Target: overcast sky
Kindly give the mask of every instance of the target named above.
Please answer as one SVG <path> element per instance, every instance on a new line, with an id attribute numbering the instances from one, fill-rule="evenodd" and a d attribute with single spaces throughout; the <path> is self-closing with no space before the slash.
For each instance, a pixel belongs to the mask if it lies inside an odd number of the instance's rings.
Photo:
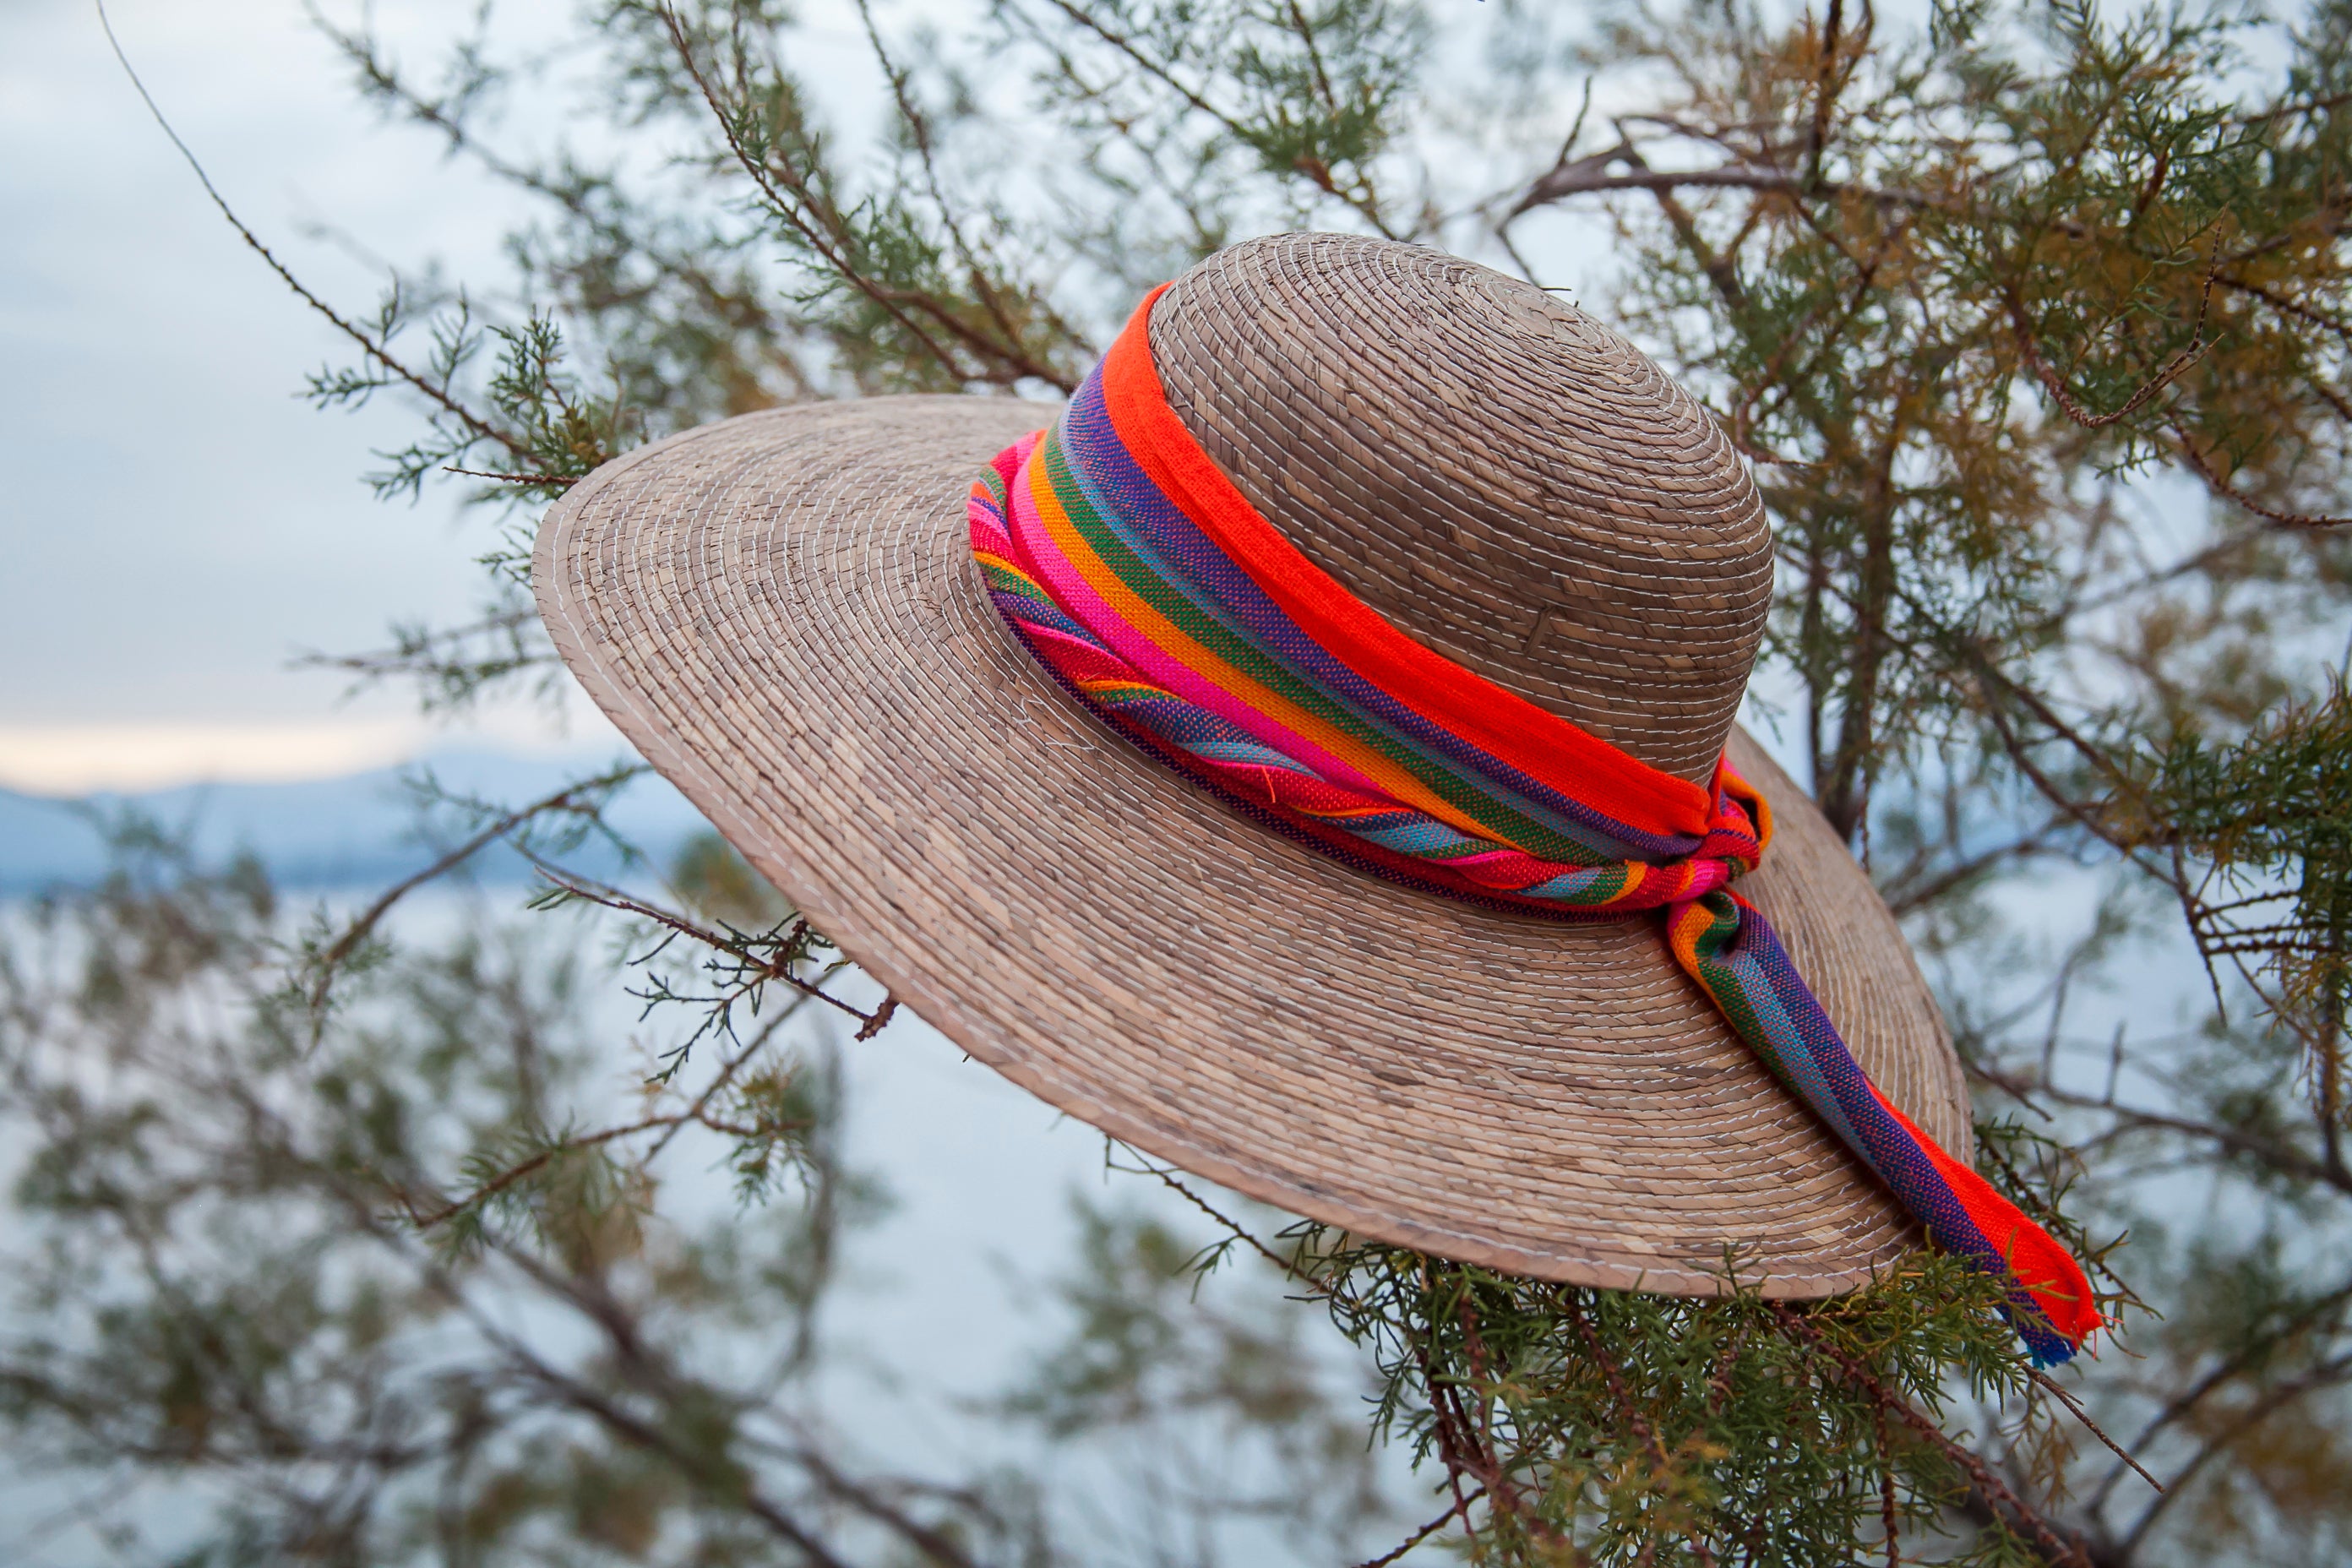
<path id="1" fill-rule="evenodd" d="M 137 783 L 226 742 L 249 763 L 196 771 L 260 773 L 314 771 L 408 744 L 412 727 L 395 699 L 341 708 L 331 678 L 286 672 L 296 649 L 363 644 L 394 616 L 462 613 L 476 592 L 472 540 L 443 503 L 385 508 L 356 479 L 405 427 L 396 409 L 322 416 L 291 396 L 305 371 L 341 353 L 335 341 L 239 243 L 147 114 L 109 50 L 91 0 L 0 0 L 0 531 L 8 559 L 0 589 L 0 784 Z M 360 263 L 302 230 L 327 220 L 404 259 L 437 252 L 460 267 L 487 261 L 499 227 L 487 194 L 438 160 L 429 143 L 374 126 L 352 98 L 295 0 L 114 0 L 114 23 L 150 86 L 232 201 L 319 283 L 363 310 L 377 289 Z M 456 7 L 391 4 L 385 16 Z"/>
<path id="2" fill-rule="evenodd" d="M 302 649 L 352 650 L 377 641 L 390 620 L 461 616 L 476 605 L 491 520 L 432 493 L 418 506 L 376 502 L 360 479 L 417 428 L 402 406 L 320 414 L 296 395 L 309 370 L 350 362 L 349 343 L 299 303 L 237 237 L 146 110 L 109 47 L 94 0 L 0 0 L 0 784 L 56 792 L 221 778 L 326 776 L 379 764 L 451 737 L 426 730 L 396 689 L 349 703 L 336 677 L 288 668 Z M 354 315 L 372 311 L 384 281 L 378 258 L 494 287 L 505 277 L 498 244 L 514 218 L 513 197 L 443 158 L 432 136 L 376 121 L 297 0 L 109 0 L 116 33 L 147 86 L 231 205 L 313 288 Z M 378 29 L 416 57 L 468 25 L 476 0 L 374 0 Z M 493 713 L 471 736 L 500 746 L 604 743 L 593 715 L 557 736 L 541 716 Z M 573 0 L 500 0 L 509 24 L 568 22 Z M 854 51 L 856 37 L 818 0 L 813 49 Z M 331 16 L 355 17 L 360 0 L 320 0 Z"/>
<path id="3" fill-rule="evenodd" d="M 346 651 L 373 643 L 391 619 L 462 616 L 474 604 L 489 520 L 432 494 L 418 507 L 376 503 L 360 481 L 375 448 L 402 445 L 415 427 L 401 406 L 321 415 L 294 395 L 309 369 L 348 362 L 348 346 L 243 247 L 146 110 L 109 47 L 93 0 L 0 0 L 0 784 L 57 793 L 220 778 L 328 776 L 383 763 L 435 742 L 398 690 L 346 704 L 335 677 L 287 668 L 302 648 Z M 443 159 L 435 138 L 375 121 L 296 0 L 110 0 L 116 33 L 151 90 L 229 201 L 315 289 L 354 313 L 371 310 L 383 280 L 370 254 L 412 268 L 438 259 L 457 279 L 497 281 L 513 198 Z M 803 9 L 803 63 L 854 142 L 866 114 L 862 51 L 845 0 L 814 0 Z M 413 47 L 465 27 L 475 0 L 376 0 L 377 26 Z M 541 720 L 494 714 L 473 736 L 502 746 L 605 743 L 593 717 L 559 743 Z M 509 19 L 567 19 L 572 0 L 501 0 Z M 898 0 L 889 16 L 961 15 L 954 0 Z M 361 0 L 322 0 L 331 15 L 351 15 Z"/>
<path id="4" fill-rule="evenodd" d="M 54 793 L 221 778 L 327 776 L 380 764 L 435 742 L 397 690 L 347 704 L 333 676 L 287 668 L 300 649 L 350 650 L 374 642 L 391 619 L 460 616 L 474 605 L 489 518 L 460 515 L 446 494 L 413 507 L 376 503 L 360 481 L 374 449 L 404 443 L 414 418 L 394 404 L 353 414 L 316 412 L 294 395 L 308 370 L 349 360 L 348 344 L 294 299 L 224 221 L 143 106 L 109 47 L 93 0 L 0 0 L 0 784 Z M 371 310 L 383 282 L 369 254 L 411 268 L 436 259 L 458 280 L 500 279 L 498 241 L 514 217 L 512 197 L 444 159 L 432 136 L 376 122 L 296 0 L 110 0 L 114 29 L 149 88 L 230 203 L 315 289 L 354 313 Z M 862 47 L 846 5 L 816 0 L 804 12 L 801 58 L 854 137 L 863 112 Z M 384 36 L 415 47 L 466 27 L 475 0 L 376 0 L 372 14 Z M 551 742 L 542 721 L 517 712 L 494 716 L 474 736 L 506 747 Z M 572 0 L 501 0 L 509 22 L 568 21 Z M 954 9 L 935 0 L 902 0 L 893 16 Z M 600 742 L 593 717 L 573 722 L 569 743 Z M 340 18 L 354 14 L 360 0 L 321 0 Z"/>

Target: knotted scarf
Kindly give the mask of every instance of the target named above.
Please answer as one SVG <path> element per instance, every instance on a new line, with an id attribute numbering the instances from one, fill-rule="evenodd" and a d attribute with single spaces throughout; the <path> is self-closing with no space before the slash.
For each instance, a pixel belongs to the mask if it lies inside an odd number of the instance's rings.
<path id="1" fill-rule="evenodd" d="M 1581 920 L 1617 920 L 1663 910 L 1668 946 L 1742 1038 L 1922 1223 L 1937 1245 L 2008 1280 L 2008 1314 L 2038 1363 L 2066 1360 L 2099 1321 L 2086 1277 L 2068 1253 L 1973 1170 L 1947 1154 L 1880 1092 L 1856 1063 L 1762 916 L 1727 885 L 1759 862 L 1772 832 L 1769 806 L 1725 762 L 1706 787 L 1654 769 L 1415 642 L 1311 563 L 1234 489 L 1168 405 L 1151 356 L 1147 327 L 1155 289 L 1055 423 L 1001 452 L 971 491 L 971 543 L 996 606 L 1034 655 L 1081 701 L 1160 759 L 1266 824 L 1375 874 L 1451 895 Z"/>

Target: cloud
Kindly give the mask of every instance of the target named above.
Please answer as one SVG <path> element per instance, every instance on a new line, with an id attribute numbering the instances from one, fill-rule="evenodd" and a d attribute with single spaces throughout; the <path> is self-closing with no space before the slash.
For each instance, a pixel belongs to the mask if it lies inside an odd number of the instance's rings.
<path id="1" fill-rule="evenodd" d="M 338 777 L 387 765 L 413 755 L 428 734 L 421 721 L 400 720 L 241 723 L 184 722 L 0 726 L 0 786 L 37 795 L 68 795 L 101 791 L 134 792 L 194 782 L 288 782 Z"/>

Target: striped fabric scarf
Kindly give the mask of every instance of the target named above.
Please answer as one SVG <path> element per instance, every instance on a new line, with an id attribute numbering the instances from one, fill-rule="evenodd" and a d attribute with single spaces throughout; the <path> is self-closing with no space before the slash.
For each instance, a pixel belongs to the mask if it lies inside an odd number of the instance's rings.
<path id="1" fill-rule="evenodd" d="M 1311 563 L 1243 498 L 1168 407 L 1150 354 L 1147 326 L 1155 290 L 1053 426 L 1003 451 L 971 489 L 971 542 L 996 605 L 1034 655 L 1082 702 L 1160 759 L 1268 825 L 1376 874 L 1462 898 L 1576 919 L 1617 920 L 1660 910 L 1670 950 L 1741 1037 L 1919 1220 L 1938 1245 L 2009 1280 L 2008 1314 L 2039 1363 L 2066 1360 L 2099 1321 L 2085 1275 L 2067 1252 L 1974 1171 L 1950 1157 L 1879 1092 L 1855 1062 L 1762 916 L 1727 886 L 1760 860 L 1772 829 L 1765 800 L 1723 763 L 1707 788 L 1655 770 L 1412 641 Z"/>

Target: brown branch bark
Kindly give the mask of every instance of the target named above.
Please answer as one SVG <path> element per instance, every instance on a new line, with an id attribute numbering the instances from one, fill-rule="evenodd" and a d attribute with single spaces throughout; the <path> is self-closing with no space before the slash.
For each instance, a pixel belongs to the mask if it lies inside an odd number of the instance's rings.
<path id="1" fill-rule="evenodd" d="M 741 961 L 759 981 L 775 980 L 811 998 L 821 1001 L 869 1026 L 877 1017 L 791 973 L 783 964 L 753 957 L 743 944 L 677 914 L 645 902 L 614 889 L 564 872 L 533 857 L 532 863 L 541 877 L 556 888 L 584 901 L 647 920 L 669 931 Z"/>
<path id="2" fill-rule="evenodd" d="M 2268 506 L 2235 489 L 2228 478 L 2214 468 L 2179 420 L 2169 421 L 2169 427 L 2186 461 L 2217 495 L 2282 529 L 2294 531 L 2332 529 L 2352 524 L 2352 517 L 2289 512 Z"/>
<path id="3" fill-rule="evenodd" d="M 1415 1531 L 1395 1548 L 1379 1557 L 1359 1563 L 1356 1568 L 1389 1568 L 1451 1521 L 1460 1518 L 1467 1528 L 1466 1509 L 1486 1495 L 1482 1487 L 1458 1499 L 1443 1512 Z"/>
<path id="4" fill-rule="evenodd" d="M 1897 497 L 1892 470 L 1901 449 L 1904 426 L 1899 406 L 1868 473 L 1860 503 L 1862 559 L 1853 609 L 1855 618 L 1839 721 L 1839 736 L 1826 779 L 1815 779 L 1815 795 L 1825 817 L 1843 840 L 1852 842 L 1867 809 L 1871 767 L 1875 756 L 1876 700 L 1883 669 L 1894 647 L 1887 636 L 1887 620 L 1896 595 L 1895 521 Z"/>
<path id="5" fill-rule="evenodd" d="M 1914 882 L 1906 881 L 1920 868 L 1906 868 L 1889 882 L 1883 896 L 1890 910 L 1900 917 L 1923 907 L 2006 860 L 2024 858 L 2043 852 L 2059 825 L 2053 820 L 2011 841 L 1962 858 L 1925 879 Z"/>
<path id="6" fill-rule="evenodd" d="M 2209 269 L 2202 286 L 2191 340 L 2113 412 L 2095 416 L 2075 398 L 2044 357 L 2027 314 L 2021 293 L 2013 282 L 2006 292 L 2006 303 L 2022 356 L 2039 381 L 2072 422 L 2086 429 L 2098 429 L 2115 426 L 2147 404 L 2200 360 L 2210 346 L 2203 332 L 2218 271 Z"/>
<path id="7" fill-rule="evenodd" d="M 1853 1385 L 1866 1393 L 1885 1412 L 1909 1427 L 1967 1474 L 1981 1497 L 2005 1521 L 2022 1529 L 2053 1561 L 2091 1568 L 2090 1559 L 2080 1542 L 2068 1538 L 2021 1500 L 1977 1453 L 1952 1438 L 1874 1373 L 1822 1335 L 1797 1311 L 1780 1302 L 1768 1303 L 1787 1329 L 1829 1359 Z"/>
<path id="8" fill-rule="evenodd" d="M 1951 201 L 1925 192 L 1826 180 L 1816 182 L 1780 168 L 1740 163 L 1699 170 L 1657 170 L 1650 168 L 1630 140 L 1610 149 L 1563 163 L 1532 181 L 1505 219 L 1578 195 L 1635 190 L 1668 195 L 1684 190 L 1731 189 L 1834 197 L 1854 195 L 1881 205 L 1953 209 Z M 1618 163 L 1630 165 L 1626 173 L 1609 172 Z"/>
<path id="9" fill-rule="evenodd" d="M 443 471 L 464 477 L 471 477 L 508 483 L 561 488 L 569 488 L 578 482 L 578 477 L 535 473 L 507 474 L 471 469 L 451 465 L 444 465 Z"/>

